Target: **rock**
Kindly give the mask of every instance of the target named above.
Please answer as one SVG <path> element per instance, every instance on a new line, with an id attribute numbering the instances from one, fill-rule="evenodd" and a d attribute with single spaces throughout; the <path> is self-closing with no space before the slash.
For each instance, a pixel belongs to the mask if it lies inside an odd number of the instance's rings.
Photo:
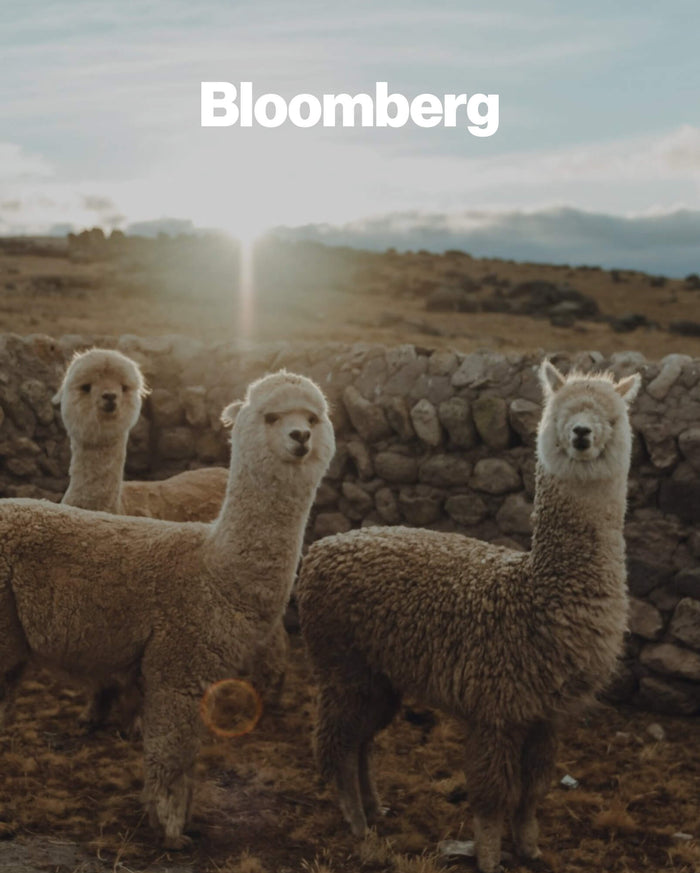
<path id="1" fill-rule="evenodd" d="M 661 420 L 646 422 L 642 425 L 640 431 L 653 465 L 660 470 L 666 470 L 671 468 L 678 462 L 679 456 L 675 439 L 669 428 L 669 422 Z"/>
<path id="2" fill-rule="evenodd" d="M 681 679 L 691 680 L 695 682 L 700 682 L 700 654 L 670 643 L 648 643 L 642 650 L 639 660 L 642 664 L 655 672 Z"/>
<path id="3" fill-rule="evenodd" d="M 45 384 L 39 380 L 33 379 L 23 381 L 20 385 L 19 390 L 20 397 L 25 401 L 35 414 L 40 425 L 50 425 L 54 419 L 54 407 L 51 401 L 51 396 Z"/>
<path id="4" fill-rule="evenodd" d="M 700 337 L 700 322 L 689 320 L 674 320 L 669 323 L 668 328 L 669 332 L 683 336 Z"/>
<path id="5" fill-rule="evenodd" d="M 644 597 L 654 590 L 660 590 L 672 577 L 672 568 L 662 564 L 654 564 L 629 557 L 628 562 L 628 585 L 631 593 L 639 597 Z"/>
<path id="6" fill-rule="evenodd" d="M 5 460 L 5 468 L 15 476 L 22 478 L 27 478 L 39 475 L 39 470 L 36 461 L 32 458 L 27 456 L 21 457 L 10 457 Z"/>
<path id="7" fill-rule="evenodd" d="M 169 460 L 183 460 L 192 458 L 195 454 L 195 440 L 192 431 L 186 427 L 174 427 L 162 429 L 158 439 L 158 451 L 162 458 Z"/>
<path id="8" fill-rule="evenodd" d="M 663 618 L 658 609 L 646 602 L 631 596 L 629 606 L 629 628 L 631 632 L 648 640 L 654 640 L 658 638 L 663 631 L 664 623 Z"/>
<path id="9" fill-rule="evenodd" d="M 684 845 L 693 841 L 696 838 L 691 834 L 683 832 L 676 832 L 671 836 L 671 840 L 674 845 Z"/>
<path id="10" fill-rule="evenodd" d="M 380 452 L 375 456 L 374 465 L 376 475 L 388 482 L 410 484 L 416 482 L 418 478 L 418 462 L 414 457 L 392 452 Z"/>
<path id="11" fill-rule="evenodd" d="M 538 426 L 542 411 L 540 405 L 524 398 L 516 398 L 510 404 L 508 412 L 508 417 L 510 425 L 515 432 L 519 435 L 524 444 L 531 446 L 535 444 Z"/>
<path id="12" fill-rule="evenodd" d="M 484 443 L 492 449 L 504 449 L 510 444 L 510 431 L 508 423 L 508 411 L 506 403 L 502 397 L 483 395 L 474 400 L 472 407 L 472 411 L 476 429 Z"/>
<path id="13" fill-rule="evenodd" d="M 450 444 L 455 447 L 468 449 L 476 445 L 477 435 L 471 412 L 471 408 L 468 400 L 460 397 L 454 397 L 440 403 L 438 407 L 438 417 L 448 434 Z"/>
<path id="14" fill-rule="evenodd" d="M 531 535 L 533 528 L 532 517 L 533 504 L 528 501 L 522 492 L 518 492 L 507 496 L 496 515 L 496 520 L 501 530 L 507 534 L 516 534 Z"/>
<path id="15" fill-rule="evenodd" d="M 656 400 L 660 401 L 664 400 L 673 385 L 681 374 L 682 368 L 685 363 L 690 363 L 692 359 L 685 355 L 672 354 L 665 357 L 661 362 L 661 368 L 659 373 L 646 387 L 647 393 Z"/>
<path id="16" fill-rule="evenodd" d="M 402 488 L 399 494 L 398 502 L 401 513 L 409 524 L 424 527 L 434 522 L 439 518 L 441 509 L 441 501 L 438 497 L 422 491 L 419 485 L 418 489 Z"/>
<path id="17" fill-rule="evenodd" d="M 471 492 L 470 494 L 459 494 L 448 497 L 445 503 L 445 509 L 448 515 L 458 524 L 469 527 L 479 524 L 486 516 L 488 512 L 488 508 L 480 496 Z"/>
<path id="18" fill-rule="evenodd" d="M 700 686 L 696 683 L 692 682 L 660 678 L 652 676 L 646 676 L 641 678 L 639 685 L 638 703 L 645 708 L 660 712 L 675 714 L 693 715 L 700 710 Z"/>
<path id="19" fill-rule="evenodd" d="M 657 742 L 661 742 L 665 740 L 666 736 L 665 730 L 659 723 L 653 723 L 648 725 L 646 729 L 646 733 Z"/>
<path id="20" fill-rule="evenodd" d="M 429 376 L 444 376 L 451 377 L 456 370 L 457 366 L 457 357 L 454 352 L 447 350 L 436 350 L 430 356 L 428 360 L 428 369 L 427 371 Z"/>
<path id="21" fill-rule="evenodd" d="M 700 427 L 692 427 L 678 434 L 678 445 L 681 453 L 695 471 L 700 474 Z"/>
<path id="22" fill-rule="evenodd" d="M 672 590 L 678 594 L 696 599 L 700 599 L 700 567 L 694 568 L 687 568 L 680 571 L 676 574 L 670 586 Z"/>
<path id="23" fill-rule="evenodd" d="M 148 399 L 148 405 L 153 423 L 159 428 L 169 428 L 176 427 L 183 422 L 183 408 L 178 398 L 169 391 L 165 389 L 157 388 L 153 390 Z"/>
<path id="24" fill-rule="evenodd" d="M 472 472 L 472 464 L 457 455 L 440 454 L 428 458 L 419 466 L 419 481 L 438 487 L 450 487 L 468 484 Z"/>
<path id="25" fill-rule="evenodd" d="M 685 522 L 696 524 L 700 522 L 700 481 L 678 481 L 671 479 L 665 479 L 660 484 L 658 501 L 660 509 L 664 512 L 674 513 Z"/>
<path id="26" fill-rule="evenodd" d="M 372 479 L 374 473 L 374 469 L 369 451 L 366 445 L 362 442 L 358 440 L 349 440 L 347 444 L 347 452 L 355 467 L 360 478 L 364 480 Z"/>
<path id="27" fill-rule="evenodd" d="M 206 427 L 209 421 L 209 416 L 206 399 L 206 389 L 202 386 L 191 386 L 183 389 L 181 393 L 182 404 L 184 408 L 185 421 L 193 427 L 200 428 Z"/>
<path id="28" fill-rule="evenodd" d="M 347 386 L 343 393 L 343 401 L 352 425 L 359 435 L 367 442 L 376 442 L 390 435 L 391 431 L 382 408 L 366 400 L 354 386 Z"/>
<path id="29" fill-rule="evenodd" d="M 326 508 L 335 506 L 340 495 L 337 489 L 329 483 L 325 481 L 322 481 L 316 493 L 314 505 L 319 508 Z"/>
<path id="30" fill-rule="evenodd" d="M 438 289 L 429 295 L 425 303 L 426 310 L 431 311 L 474 312 L 478 311 L 479 307 L 478 302 L 471 294 L 462 289 L 448 286 Z"/>
<path id="31" fill-rule="evenodd" d="M 346 481 L 342 484 L 341 489 L 343 495 L 357 512 L 362 516 L 374 509 L 374 501 L 369 494 L 353 482 Z"/>
<path id="32" fill-rule="evenodd" d="M 631 332 L 640 327 L 646 327 L 651 326 L 651 323 L 644 314 L 631 312 L 615 317 L 610 317 L 609 322 L 612 330 L 618 333 L 624 333 Z"/>
<path id="33" fill-rule="evenodd" d="M 382 520 L 388 524 L 398 524 L 401 519 L 397 501 L 395 496 L 389 488 L 380 488 L 375 494 L 375 505 L 377 512 Z"/>
<path id="34" fill-rule="evenodd" d="M 435 407 L 428 399 L 422 399 L 415 404 L 410 411 L 410 416 L 413 427 L 418 438 L 427 445 L 433 447 L 437 447 L 442 442 L 442 430 Z"/>
<path id="35" fill-rule="evenodd" d="M 475 490 L 497 495 L 519 490 L 522 486 L 520 475 L 511 464 L 502 459 L 492 458 L 481 459 L 476 463 L 470 484 Z"/>
<path id="36" fill-rule="evenodd" d="M 669 629 L 674 638 L 696 649 L 700 649 L 700 602 L 690 597 L 685 597 L 676 605 Z"/>
<path id="37" fill-rule="evenodd" d="M 352 527 L 351 522 L 341 512 L 327 512 L 318 514 L 314 522 L 313 532 L 314 538 L 319 539 L 328 536 L 349 531 Z"/>
<path id="38" fill-rule="evenodd" d="M 451 381 L 454 388 L 473 387 L 478 387 L 484 383 L 486 366 L 484 355 L 477 353 L 472 353 L 467 355 L 453 375 Z"/>
<path id="39" fill-rule="evenodd" d="M 397 396 L 390 397 L 384 407 L 387 420 L 390 426 L 398 435 L 402 441 L 408 441 L 414 438 L 415 434 L 406 402 L 403 396 Z"/>

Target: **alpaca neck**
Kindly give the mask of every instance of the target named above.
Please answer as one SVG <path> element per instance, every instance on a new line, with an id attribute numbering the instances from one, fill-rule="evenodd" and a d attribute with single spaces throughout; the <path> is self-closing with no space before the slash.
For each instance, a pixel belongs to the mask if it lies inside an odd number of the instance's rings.
<path id="1" fill-rule="evenodd" d="M 230 582 L 238 602 L 245 596 L 255 621 L 268 624 L 280 618 L 289 598 L 301 552 L 305 527 L 315 494 L 317 482 L 308 469 L 301 470 L 291 463 L 282 469 L 262 470 L 245 467 L 234 458 L 229 476 L 226 496 L 219 516 L 213 524 L 210 539 L 210 558 Z"/>
<path id="2" fill-rule="evenodd" d="M 116 513 L 120 513 L 123 475 L 127 446 L 127 435 L 122 440 L 108 445 L 86 445 L 71 441 L 70 484 L 63 498 L 62 503 L 88 509 Z"/>
<path id="3" fill-rule="evenodd" d="M 545 579 L 553 572 L 558 579 L 565 573 L 574 587 L 583 565 L 589 570 L 599 565 L 619 571 L 624 585 L 624 547 L 623 530 L 626 502 L 626 475 L 621 475 L 607 479 L 587 481 L 563 480 L 548 472 L 538 463 L 537 474 L 532 551 L 531 556 L 535 579 Z M 602 587 L 610 578 L 610 572 L 598 574 Z M 586 586 L 590 594 L 603 593 L 590 590 L 590 574 L 586 573 Z"/>

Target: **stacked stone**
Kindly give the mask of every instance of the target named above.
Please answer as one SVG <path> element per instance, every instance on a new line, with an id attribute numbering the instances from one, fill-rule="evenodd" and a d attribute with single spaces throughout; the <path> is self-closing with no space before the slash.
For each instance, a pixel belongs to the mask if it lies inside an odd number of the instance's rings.
<path id="1" fill-rule="evenodd" d="M 57 411 L 50 402 L 73 351 L 95 345 L 118 348 L 141 364 L 152 391 L 130 440 L 126 475 L 158 478 L 204 464 L 228 463 L 228 436 L 218 419 L 224 405 L 243 394 L 251 379 L 282 367 L 308 375 L 320 384 L 331 402 L 339 449 L 318 495 L 309 530 L 309 539 L 372 524 L 408 524 L 461 533 L 523 549 L 529 546 L 534 485 L 534 446 L 541 399 L 536 370 L 542 354 L 508 355 L 486 352 L 466 355 L 405 345 L 391 348 L 365 344 L 284 344 L 250 347 L 230 342 L 207 346 L 185 337 L 24 337 L 0 336 L 0 496 L 38 496 L 58 500 L 67 485 L 69 446 Z M 678 354 L 652 364 L 636 353 L 624 352 L 606 360 L 594 352 L 552 358 L 563 370 L 574 366 L 584 371 L 612 367 L 618 377 L 640 370 L 645 383 L 631 415 L 635 437 L 627 529 L 631 607 L 629 643 L 614 690 L 617 697 L 673 712 L 700 713 L 700 362 Z"/>

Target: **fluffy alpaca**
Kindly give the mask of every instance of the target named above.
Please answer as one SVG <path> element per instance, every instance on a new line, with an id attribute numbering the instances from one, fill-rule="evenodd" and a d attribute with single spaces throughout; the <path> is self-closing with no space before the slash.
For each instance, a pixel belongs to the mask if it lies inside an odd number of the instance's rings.
<path id="1" fill-rule="evenodd" d="M 70 483 L 62 502 L 72 506 L 127 515 L 152 517 L 175 521 L 212 521 L 218 514 L 226 491 L 227 469 L 220 467 L 204 468 L 181 473 L 162 481 L 122 481 L 129 432 L 138 420 L 142 399 L 148 392 L 141 371 L 135 362 L 117 351 L 101 349 L 93 349 L 76 355 L 68 367 L 54 402 L 60 402 L 61 413 L 71 444 Z"/>
<path id="2" fill-rule="evenodd" d="M 144 795 L 151 822 L 162 830 L 166 847 L 179 848 L 189 841 L 182 833 L 191 813 L 192 777 L 200 734 L 199 700 L 210 683 L 246 672 L 257 646 L 264 642 L 280 620 L 294 580 L 307 519 L 318 485 L 334 453 L 334 438 L 325 399 L 314 383 L 302 376 L 280 372 L 253 383 L 239 408 L 231 439 L 232 447 L 227 494 L 219 516 L 212 524 L 171 522 L 91 512 L 73 507 L 21 499 L 0 501 L 0 710 L 7 709 L 24 664 L 32 657 L 79 676 L 109 675 L 126 670 L 140 673 L 143 683 Z"/>
<path id="3" fill-rule="evenodd" d="M 502 822 L 509 817 L 518 853 L 530 859 L 539 855 L 535 804 L 546 791 L 554 765 L 556 721 L 603 686 L 621 650 L 627 615 L 623 529 L 631 440 L 627 408 L 641 384 L 638 374 L 616 383 L 605 375 L 572 375 L 566 380 L 546 361 L 539 372 L 546 400 L 538 435 L 538 463 L 532 552 L 522 553 L 458 535 L 405 528 L 369 528 L 323 539 L 312 546 L 304 560 L 297 588 L 301 625 L 320 688 L 316 751 L 322 775 L 337 785 L 342 811 L 356 837 L 363 837 L 379 803 L 368 763 L 373 736 L 393 719 L 404 693 L 463 719 L 467 729 L 466 777 L 472 808 L 479 870 L 490 873 L 499 867 Z"/>

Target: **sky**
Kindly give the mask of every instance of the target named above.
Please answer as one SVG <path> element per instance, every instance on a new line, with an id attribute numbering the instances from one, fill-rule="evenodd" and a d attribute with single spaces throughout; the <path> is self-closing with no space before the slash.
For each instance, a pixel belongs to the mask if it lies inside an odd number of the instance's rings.
<path id="1" fill-rule="evenodd" d="M 159 229 L 175 219 L 198 228 L 218 228 L 247 239 L 277 225 L 295 228 L 296 234 L 377 247 L 387 226 L 396 247 L 472 247 L 473 253 L 630 266 L 674 274 L 700 270 L 700 82 L 700 7 L 695 0 L 600 2 L 493 2 L 474 9 L 461 2 L 256 2 L 156 0 L 118 4 L 104 0 L 2 0 L 0 16 L 0 234 L 56 232 L 92 226 Z M 454 128 L 253 128 L 200 126 L 200 81 L 252 81 L 256 95 L 272 90 L 289 100 L 298 93 L 372 93 L 378 80 L 410 99 L 420 93 L 498 93 L 500 129 L 492 137 L 472 137 L 463 123 Z"/>

